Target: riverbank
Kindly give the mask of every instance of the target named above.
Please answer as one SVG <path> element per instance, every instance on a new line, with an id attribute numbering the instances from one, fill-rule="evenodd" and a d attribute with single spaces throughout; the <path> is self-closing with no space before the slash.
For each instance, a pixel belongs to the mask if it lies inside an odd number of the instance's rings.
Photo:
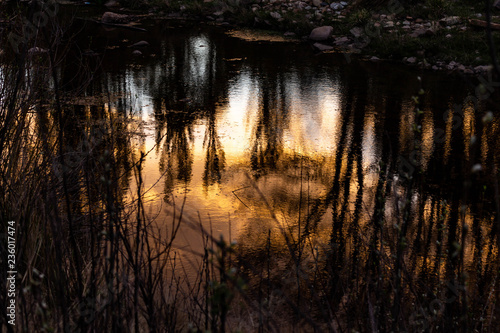
<path id="1" fill-rule="evenodd" d="M 452 4 L 440 0 L 428 1 L 423 4 L 404 7 L 398 1 L 372 9 L 367 9 L 357 5 L 353 1 L 291 0 L 238 1 L 226 0 L 190 0 L 180 1 L 140 3 L 128 1 L 121 2 L 111 1 L 105 4 L 106 10 L 121 13 L 146 13 L 159 18 L 178 18 L 193 19 L 212 23 L 217 25 L 243 27 L 268 30 L 278 33 L 287 38 L 295 38 L 310 42 L 318 52 L 342 52 L 359 55 L 374 61 L 386 60 L 397 61 L 431 70 L 457 71 L 466 74 L 477 74 L 492 70 L 486 30 L 483 26 L 486 22 L 484 10 L 480 5 Z M 492 22 L 500 22 L 500 10 L 493 9 Z M 498 32 L 494 30 L 492 35 L 496 45 L 500 44 L 500 37 Z M 311 35 L 312 30 L 323 27 L 319 36 Z"/>
<path id="2" fill-rule="evenodd" d="M 232 27 L 242 27 L 267 31 L 285 38 L 306 41 L 318 52 L 341 52 L 375 61 L 389 60 L 436 71 L 457 72 L 470 75 L 492 71 L 490 49 L 486 33 L 484 8 L 477 4 L 450 3 L 443 0 L 425 0 L 422 4 L 404 6 L 397 1 L 391 1 L 387 4 L 368 9 L 356 4 L 354 0 L 346 1 L 300 0 L 178 0 L 171 1 L 161 0 L 111 0 L 103 4 L 100 0 L 95 3 L 66 1 L 59 3 L 99 8 L 99 13 L 94 20 L 109 24 L 127 24 L 140 22 L 142 18 L 176 19 L 194 20 L 211 24 Z M 500 25 L 493 25 L 492 39 L 495 45 L 500 45 Z M 492 22 L 500 22 L 500 10 L 493 8 Z M 8 20 L 0 17 L 0 22 Z"/>

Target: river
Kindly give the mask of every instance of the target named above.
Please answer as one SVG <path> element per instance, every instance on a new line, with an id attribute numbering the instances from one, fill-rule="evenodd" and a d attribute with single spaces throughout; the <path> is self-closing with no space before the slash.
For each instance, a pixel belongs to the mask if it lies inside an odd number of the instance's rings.
<path id="1" fill-rule="evenodd" d="M 492 78 L 463 77 L 456 74 L 425 71 L 388 62 L 373 62 L 337 53 L 317 53 L 305 42 L 284 39 L 278 35 L 195 24 L 187 21 L 143 21 L 145 32 L 105 27 L 87 22 L 85 33 L 78 35 L 79 50 L 72 49 L 59 68 L 60 88 L 68 93 L 66 122 L 70 151 L 77 151 L 81 138 L 80 122 L 110 113 L 117 136 L 113 162 L 107 167 L 123 173 L 121 191 L 125 201 L 133 203 L 137 196 L 139 175 L 130 167 L 142 157 L 140 185 L 145 215 L 155 233 L 172 233 L 182 211 L 182 221 L 172 246 L 188 280 L 197 278 L 209 235 L 236 243 L 240 272 L 251 281 L 266 267 L 268 280 L 294 281 L 293 265 L 302 266 L 309 278 L 328 275 L 324 287 L 340 298 L 343 290 L 357 290 L 359 281 L 370 284 L 369 271 L 388 277 L 394 269 L 404 269 L 407 292 L 421 285 L 436 294 L 423 299 L 433 301 L 445 281 L 475 284 L 470 290 L 473 305 L 492 282 L 498 250 L 499 217 L 498 166 L 500 155 L 498 97 L 479 84 Z M 142 40 L 149 42 L 148 47 L 136 48 L 130 46 Z M 291 295 L 298 291 L 283 282 Z"/>

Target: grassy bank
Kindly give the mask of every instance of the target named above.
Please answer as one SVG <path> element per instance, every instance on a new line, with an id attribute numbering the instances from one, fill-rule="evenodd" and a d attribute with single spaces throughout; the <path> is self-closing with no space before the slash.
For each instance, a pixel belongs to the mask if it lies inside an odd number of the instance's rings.
<path id="1" fill-rule="evenodd" d="M 164 16 L 175 17 L 187 17 L 210 22 L 277 31 L 298 37 L 307 37 L 314 27 L 328 25 L 334 27 L 330 45 L 339 46 L 335 38 L 346 37 L 351 39 L 340 46 L 341 49 L 381 58 L 400 61 L 406 58 L 416 57 L 423 67 L 438 64 L 438 68 L 445 68 L 451 62 L 471 66 L 486 65 L 492 63 L 485 29 L 468 23 L 470 19 L 485 20 L 484 2 L 464 1 L 425 0 L 415 4 L 406 4 L 395 1 L 380 1 L 375 5 L 363 1 L 351 2 L 341 8 L 332 7 L 338 2 L 294 1 L 185 0 L 174 0 L 168 1 L 156 0 L 154 1 L 123 1 L 120 5 L 143 12 L 148 11 Z M 412 28 L 416 21 L 424 29 L 432 27 L 432 31 L 417 37 L 410 35 L 420 28 L 410 29 L 404 22 L 410 22 Z M 493 8 L 493 22 L 500 22 L 500 11 Z M 493 40 L 497 46 L 500 42 L 499 32 L 493 31 Z M 458 22 L 448 25 L 441 20 L 452 17 Z M 364 30 L 361 36 L 351 34 L 353 28 Z"/>
<path id="2" fill-rule="evenodd" d="M 299 1 L 263 0 L 123 0 L 118 2 L 114 0 L 106 3 L 98 1 L 89 5 L 100 7 L 104 11 L 138 14 L 147 14 L 158 17 L 191 19 L 216 24 L 268 30 L 283 34 L 290 37 L 307 39 L 312 29 L 321 26 L 333 26 L 333 33 L 331 38 L 323 42 L 345 52 L 353 52 L 363 55 L 398 61 L 415 58 L 414 64 L 422 67 L 438 69 L 449 69 L 450 62 L 457 65 L 450 69 L 456 69 L 461 65 L 467 66 L 468 70 L 474 72 L 474 67 L 480 65 L 488 65 L 492 62 L 486 29 L 470 22 L 473 20 L 485 21 L 486 10 L 483 2 L 471 1 L 422 0 L 415 4 L 393 1 L 368 2 L 364 1 L 350 1 L 341 7 L 335 7 L 339 2 L 312 0 Z M 500 10 L 492 8 L 492 22 L 500 24 Z M 500 45 L 500 31 L 493 30 L 492 39 L 495 45 Z M 12 18 L 5 15 L 0 20 L 6 22 Z"/>

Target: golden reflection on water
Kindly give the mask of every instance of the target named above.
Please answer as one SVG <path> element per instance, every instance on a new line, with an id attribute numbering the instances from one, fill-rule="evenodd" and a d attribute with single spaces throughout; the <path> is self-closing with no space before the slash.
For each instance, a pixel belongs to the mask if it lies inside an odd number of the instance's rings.
<path id="1" fill-rule="evenodd" d="M 478 281 L 462 279 L 473 288 L 475 283 L 490 283 L 489 278 L 498 267 L 492 264 L 498 254 L 495 232 L 497 219 L 492 190 L 498 166 L 498 119 L 486 124 L 481 122 L 481 109 L 466 103 L 457 112 L 456 99 L 444 93 L 443 103 L 423 101 L 419 113 L 412 98 L 416 91 L 412 86 L 400 89 L 353 66 L 295 66 L 284 59 L 262 59 L 267 54 L 247 55 L 216 43 L 203 32 L 176 42 L 164 42 L 154 64 L 128 66 L 125 71 L 105 74 L 98 95 L 76 98 L 65 105 L 65 122 L 59 123 L 50 111 L 37 113 L 48 123 L 50 145 L 55 147 L 60 137 L 56 132 L 60 130 L 65 139 L 62 149 L 68 157 L 80 154 L 79 164 L 69 167 L 70 188 L 78 189 L 72 198 L 75 203 L 89 201 L 84 213 L 116 216 L 113 205 L 104 204 L 109 188 L 116 192 L 118 206 L 124 204 L 123 215 L 141 210 L 135 199 L 142 197 L 146 219 L 132 213 L 122 223 L 146 222 L 149 239 L 171 234 L 182 213 L 182 223 L 173 244 L 178 260 L 179 277 L 196 280 L 205 248 L 212 245 L 205 233 L 238 242 L 238 270 L 248 263 L 259 266 L 270 265 L 278 281 L 293 280 L 299 271 L 316 274 L 326 299 L 341 289 L 347 295 L 360 286 L 368 286 L 372 274 L 391 289 L 394 277 L 404 280 L 403 292 L 418 294 L 412 287 L 422 284 L 418 291 L 439 290 L 444 282 L 456 280 L 457 272 L 477 273 Z M 97 195 L 85 188 L 83 174 L 95 176 Z M 402 277 L 394 269 L 400 252 L 406 276 Z M 82 152 L 78 145 L 91 137 L 94 125 L 99 132 Z M 481 160 L 482 171 L 471 172 L 471 166 Z M 481 144 L 470 144 L 473 136 L 480 138 Z M 294 263 L 296 253 L 304 256 Z M 110 187 L 112 178 L 119 186 Z M 141 174 L 137 172 L 142 155 Z M 159 248 L 167 244 L 153 243 Z"/>
<path id="2" fill-rule="evenodd" d="M 183 249 L 186 260 L 192 260 L 190 252 L 203 253 L 201 232 L 192 226 L 201 222 L 203 227 L 217 235 L 222 233 L 227 240 L 230 233 L 233 240 L 249 236 L 261 225 L 261 230 L 290 227 L 295 224 L 299 211 L 303 217 L 312 201 L 325 195 L 330 177 L 324 177 L 334 168 L 332 156 L 337 148 L 341 117 L 340 90 L 334 83 L 325 80 L 315 87 L 318 91 L 316 95 L 310 96 L 305 100 L 300 98 L 301 93 L 298 84 L 292 80 L 285 88 L 286 105 L 276 104 L 266 111 L 263 99 L 263 92 L 258 83 L 258 78 L 252 77 L 247 71 L 243 71 L 231 81 L 227 99 L 218 101 L 213 112 L 217 120 L 200 119 L 184 130 L 189 132 L 186 138 L 189 156 L 184 156 L 192 161 L 188 176 L 178 177 L 173 189 L 165 194 L 165 182 L 157 180 L 168 178 L 169 168 L 179 168 L 178 164 L 166 162 L 174 151 L 168 152 L 167 143 L 163 137 L 167 132 L 161 132 L 159 142 L 155 130 L 154 109 L 146 105 L 153 105 L 150 97 L 142 93 L 143 89 L 130 87 L 132 95 L 139 96 L 143 118 L 147 124 L 144 128 L 145 139 L 142 145 L 137 145 L 136 149 L 145 152 L 155 152 L 148 155 L 143 166 L 146 209 L 153 216 L 158 215 L 158 223 L 168 222 L 173 216 L 173 200 L 178 211 L 185 194 L 185 219 L 190 222 L 181 227 L 176 244 L 177 248 Z M 247 177 L 257 171 L 252 169 L 250 161 L 255 153 L 259 132 L 264 130 L 260 149 L 262 154 L 266 155 L 270 144 L 280 151 L 275 170 L 265 171 L 254 183 Z M 225 165 L 220 180 L 209 184 L 204 180 L 207 164 L 207 141 L 214 132 L 220 149 L 225 158 Z M 267 126 L 264 119 L 266 113 L 285 109 L 288 115 L 286 120 L 277 116 L 272 121 L 275 128 Z M 271 212 L 253 186 L 258 187 L 268 202 L 279 224 L 271 218 Z M 367 142 L 364 149 L 368 152 L 372 151 L 373 140 Z M 189 43 L 195 49 L 201 41 Z M 273 143 L 268 142 L 274 138 L 279 141 Z M 354 181 L 352 191 L 358 187 Z M 374 161 L 374 152 L 369 163 Z M 166 194 L 168 203 L 163 200 Z M 195 56 L 191 62 L 197 61 Z"/>
<path id="3" fill-rule="evenodd" d="M 473 106 L 469 104 L 463 106 L 463 127 L 464 149 L 465 158 L 469 163 L 470 159 L 470 154 L 471 140 L 474 135 L 475 137 L 475 111 Z"/>
<path id="4" fill-rule="evenodd" d="M 331 226 L 340 225 L 339 236 L 350 251 L 368 243 L 379 241 L 373 228 L 376 211 L 383 199 L 383 219 L 390 222 L 389 234 L 395 234 L 401 219 L 407 189 L 403 177 L 389 170 L 398 167 L 390 161 L 417 152 L 418 165 L 412 176 L 428 172 L 431 164 L 448 164 L 453 155 L 454 142 L 462 133 L 465 159 L 470 159 L 470 138 L 477 133 L 474 120 L 477 115 L 472 105 L 465 105 L 462 130 L 457 124 L 450 99 L 447 113 L 424 103 L 421 114 L 416 113 L 412 100 L 413 92 L 396 101 L 378 95 L 371 81 L 362 89 L 345 86 L 335 73 L 328 75 L 320 73 L 304 85 L 302 74 L 293 68 L 277 74 L 266 71 L 239 54 L 230 54 L 221 59 L 217 52 L 222 52 L 203 34 L 184 41 L 183 48 L 166 48 L 162 63 L 143 70 L 129 69 L 125 75 L 125 89 L 132 98 L 137 121 L 145 122 L 136 129 L 143 134 L 143 140 L 135 145 L 135 160 L 139 155 L 137 151 L 148 153 L 143 167 L 146 210 L 161 228 L 169 230 L 182 209 L 184 221 L 174 245 L 195 273 L 204 246 L 201 226 L 216 237 L 221 233 L 225 239 L 239 242 L 242 249 L 251 252 L 264 248 L 269 229 L 274 246 L 284 245 L 284 240 L 280 235 L 285 230 L 296 237 L 306 229 L 316 236 L 308 238 L 308 242 L 325 249 L 335 242 Z M 441 228 L 457 219 L 457 206 L 440 199 L 445 190 L 433 192 L 439 185 L 432 184 L 427 190 L 425 179 L 419 189 L 412 189 L 409 235 L 416 242 L 413 251 L 419 266 L 431 265 L 438 274 L 444 268 L 432 262 L 443 254 Z M 487 136 L 483 130 L 481 138 L 481 156 L 484 161 L 488 152 Z M 469 210 L 462 217 L 469 228 L 474 228 L 474 212 Z M 474 260 L 473 246 L 465 252 L 467 260 Z M 230 73 L 229 77 L 218 77 L 223 68 Z M 438 136 L 439 128 L 443 128 L 444 144 Z M 390 254 L 393 249 L 386 245 L 379 245 Z M 385 132 L 384 125 L 393 128 L 391 133 Z M 384 198 L 376 193 L 383 187 Z M 366 260 L 367 252 L 358 255 Z"/>
<path id="5" fill-rule="evenodd" d="M 433 116 L 433 109 L 426 109 L 423 114 L 422 126 L 421 131 L 422 129 L 422 140 L 421 159 L 420 161 L 422 169 L 425 171 L 431 158 L 434 151 L 434 145 L 435 139 L 434 134 L 435 132 Z"/>

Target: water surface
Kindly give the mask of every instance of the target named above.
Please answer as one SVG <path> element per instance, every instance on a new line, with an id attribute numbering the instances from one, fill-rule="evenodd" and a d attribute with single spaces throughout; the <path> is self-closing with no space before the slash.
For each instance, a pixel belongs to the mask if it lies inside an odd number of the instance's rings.
<path id="1" fill-rule="evenodd" d="M 439 73 L 420 72 L 389 63 L 372 63 L 354 59 L 350 64 L 339 54 L 317 54 L 306 44 L 295 42 L 248 41 L 230 36 L 221 29 L 163 22 L 146 26 L 148 33 L 132 32 L 121 29 L 100 30 L 90 46 L 102 55 L 102 71 L 97 77 L 98 87 L 117 97 L 117 101 L 104 106 L 132 115 L 142 139 L 136 141 L 133 151 L 147 153 L 144 168 L 144 182 L 150 213 L 161 219 L 172 214 L 172 202 L 181 203 L 186 196 L 184 211 L 192 222 L 200 222 L 215 235 L 221 233 L 254 251 L 265 240 L 269 229 L 279 238 L 281 228 L 306 231 L 318 235 L 326 245 L 333 225 L 340 223 L 343 242 L 349 243 L 362 234 L 367 247 L 371 225 L 376 218 L 399 223 L 399 211 L 409 189 L 412 203 L 410 232 L 416 240 L 434 236 L 438 212 L 447 211 L 445 221 L 458 217 L 460 208 L 466 225 L 482 229 L 484 238 L 495 219 L 494 192 L 486 178 L 498 157 L 497 131 L 498 117 L 486 125 L 480 120 L 491 107 L 491 99 L 473 104 L 477 80 Z M 200 233 L 181 228 L 178 248 L 202 251 Z M 146 39 L 152 46 L 140 50 L 143 56 L 135 57 L 128 45 Z M 384 216 L 375 217 L 374 208 L 380 204 L 375 193 L 382 190 L 384 194 Z M 469 172 L 476 163 L 484 170 L 476 174 Z M 471 256 L 474 246 L 486 246 L 471 242 L 466 253 Z M 478 179 L 485 181 L 484 185 L 469 183 Z M 421 103 L 415 106 L 416 95 Z"/>
<path id="2" fill-rule="evenodd" d="M 343 301 L 343 295 L 360 295 L 373 286 L 371 279 L 376 275 L 391 291 L 395 267 L 403 268 L 406 297 L 429 301 L 439 296 L 445 281 L 470 285 L 471 308 L 485 307 L 483 294 L 493 284 L 500 232 L 498 183 L 499 135 L 498 95 L 482 96 L 478 78 L 419 71 L 388 62 L 374 63 L 340 54 L 317 54 L 306 42 L 265 40 L 220 28 L 183 22 L 151 21 L 143 23 L 148 32 L 106 27 L 83 20 L 76 20 L 78 47 L 72 47 L 56 66 L 64 113 L 57 123 L 49 114 L 47 122 L 64 133 L 65 156 L 71 168 L 67 181 L 77 190 L 64 195 L 72 198 L 76 210 L 81 199 L 87 196 L 89 215 L 100 213 L 91 197 L 100 198 L 82 178 L 81 167 L 99 174 L 102 184 L 114 177 L 120 186 L 115 196 L 134 206 L 140 191 L 153 236 L 172 232 L 182 211 L 182 222 L 173 245 L 179 262 L 175 269 L 195 279 L 207 240 L 202 228 L 217 239 L 219 235 L 238 244 L 237 267 L 253 287 L 265 275 L 268 282 L 276 281 L 300 303 L 300 282 L 293 288 L 294 274 L 302 267 L 308 283 L 322 286 L 315 296 L 334 308 Z M 151 45 L 141 49 L 141 56 L 134 55 L 131 45 L 144 39 Z M 373 287 L 378 304 L 383 308 L 383 288 Z M 77 152 L 90 147 L 84 168 Z M 113 151 L 98 147 L 106 141 Z M 113 208 L 107 210 L 111 220 Z"/>

